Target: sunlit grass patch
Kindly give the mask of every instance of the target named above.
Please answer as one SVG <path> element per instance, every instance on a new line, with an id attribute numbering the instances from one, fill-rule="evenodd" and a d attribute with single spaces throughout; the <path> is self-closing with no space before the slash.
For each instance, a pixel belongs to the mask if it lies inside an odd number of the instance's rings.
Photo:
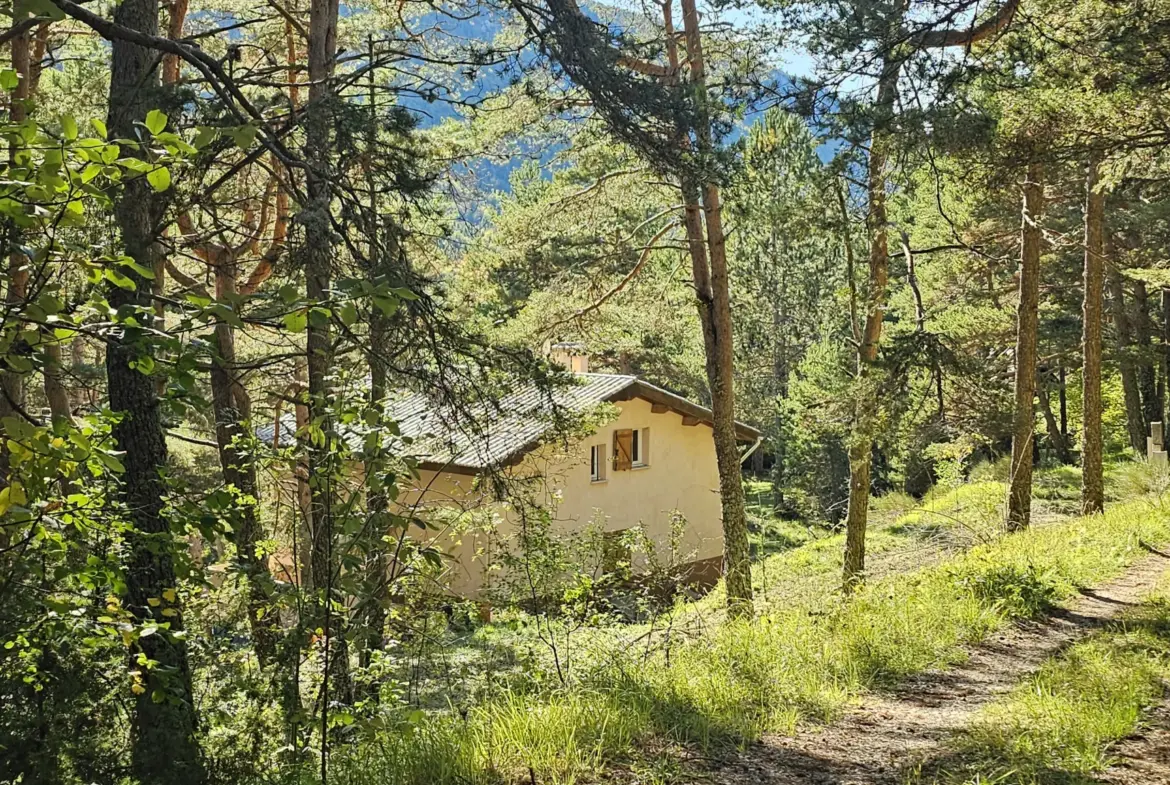
<path id="1" fill-rule="evenodd" d="M 931 566 L 874 580 L 849 599 L 825 587 L 837 577 L 840 537 L 825 537 L 765 561 L 774 568 L 770 579 L 816 575 L 820 591 L 762 603 L 756 619 L 746 622 L 717 621 L 674 631 L 659 629 L 653 647 L 618 635 L 589 637 L 567 684 L 534 683 L 527 689 L 499 689 L 465 712 L 427 713 L 407 729 L 378 733 L 358 750 L 364 757 L 338 767 L 349 773 L 338 782 L 393 784 L 515 782 L 533 778 L 550 785 L 582 782 L 637 757 L 639 750 L 677 744 L 705 747 L 748 742 L 766 733 L 792 733 L 803 723 L 831 722 L 864 690 L 898 681 L 909 675 L 963 660 L 965 647 L 1015 619 L 1037 615 L 1074 594 L 1078 587 L 1108 581 L 1147 553 L 1141 545 L 1170 541 L 1170 517 L 1162 506 L 1142 500 L 1111 508 L 1106 515 L 1074 519 L 992 539 Z M 873 533 L 876 548 L 904 546 L 909 536 L 880 528 Z"/>
<path id="2" fill-rule="evenodd" d="M 955 537 L 972 541 L 980 541 L 992 538 L 1002 531 L 1004 502 L 1007 490 L 1006 483 L 991 480 L 964 484 L 944 492 L 929 494 L 915 507 L 895 521 L 892 531 L 912 533 L 922 536 L 929 536 L 946 532 Z"/>
<path id="3" fill-rule="evenodd" d="M 1073 594 L 1079 586 L 1105 581 L 1145 554 L 1140 542 L 1161 542 L 1170 536 L 1166 515 L 1141 502 L 1112 510 L 1109 514 L 1014 534 L 976 548 L 941 565 L 875 582 L 850 599 L 838 597 L 818 607 L 777 608 L 752 623 L 724 624 L 633 669 L 606 667 L 594 679 L 653 707 L 648 711 L 658 729 L 680 740 L 704 743 L 721 739 L 753 739 L 766 732 L 790 732 L 800 721 L 830 721 L 858 691 L 963 659 L 963 645 L 977 641 L 1014 619 L 1034 616 Z"/>
<path id="4" fill-rule="evenodd" d="M 1135 732 L 1143 711 L 1163 695 L 1163 680 L 1170 676 L 1170 606 L 1164 593 L 1123 618 L 1112 627 L 1081 642 L 1046 662 L 1038 672 L 1018 686 L 1012 693 L 983 710 L 955 743 L 956 761 L 929 775 L 934 782 L 955 783 L 1009 782 L 1030 785 L 1077 782 L 1108 767 L 1110 744 Z"/>

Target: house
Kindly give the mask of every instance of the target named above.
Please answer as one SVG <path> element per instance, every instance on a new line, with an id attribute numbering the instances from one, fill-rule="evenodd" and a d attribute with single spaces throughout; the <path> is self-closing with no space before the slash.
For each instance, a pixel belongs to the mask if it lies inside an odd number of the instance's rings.
<path id="1" fill-rule="evenodd" d="M 660 563 L 684 561 L 683 581 L 712 585 L 721 574 L 723 547 L 719 482 L 709 409 L 630 375 L 590 373 L 584 355 L 563 358 L 564 365 L 573 372 L 573 383 L 550 390 L 527 384 L 504 396 L 474 428 L 464 427 L 437 407 L 430 396 L 417 392 L 392 401 L 388 413 L 419 458 L 417 475 L 400 488 L 396 502 L 401 511 L 428 523 L 427 528 L 411 534 L 453 558 L 444 560 L 443 588 L 458 596 L 487 599 L 502 576 L 498 566 L 502 549 L 511 548 L 525 519 L 521 506 L 498 490 L 503 486 L 522 489 L 529 501 L 547 513 L 546 521 L 555 534 L 569 536 L 593 525 L 615 540 L 621 532 L 639 525 L 654 544 Z M 745 460 L 760 442 L 761 432 L 747 425 L 736 424 Z M 672 523 L 680 515 L 687 521 L 680 538 L 671 538 Z M 572 435 L 565 436 L 565 422 L 572 422 Z"/>

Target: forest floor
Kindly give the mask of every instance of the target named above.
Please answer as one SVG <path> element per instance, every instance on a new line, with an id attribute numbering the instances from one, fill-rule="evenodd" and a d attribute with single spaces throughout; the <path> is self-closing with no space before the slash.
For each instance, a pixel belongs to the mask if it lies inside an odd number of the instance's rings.
<path id="1" fill-rule="evenodd" d="M 1048 617 L 1014 625 L 969 649 L 967 661 L 956 667 L 919 674 L 884 692 L 867 694 L 839 721 L 789 737 L 771 735 L 705 772 L 706 777 L 721 784 L 764 783 L 775 785 L 888 785 L 932 779 L 926 772 L 945 772 L 951 752 L 950 743 L 980 709 L 1008 693 L 1045 661 L 1114 620 L 1121 613 L 1137 606 L 1170 568 L 1170 554 L 1151 550 L 1151 554 L 1132 567 L 1123 577 L 1098 588 L 1083 590 L 1078 598 L 1055 609 Z M 1093 782 L 1127 785 L 1170 783 L 1170 702 L 1164 702 L 1150 715 L 1143 730 L 1120 743 L 1113 752 L 1118 762 Z"/>

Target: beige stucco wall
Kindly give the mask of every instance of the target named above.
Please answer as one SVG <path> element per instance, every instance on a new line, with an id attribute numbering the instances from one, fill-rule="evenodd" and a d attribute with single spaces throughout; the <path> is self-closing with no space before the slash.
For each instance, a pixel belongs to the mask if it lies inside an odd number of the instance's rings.
<path id="1" fill-rule="evenodd" d="M 706 425 L 686 426 L 678 412 L 653 413 L 650 402 L 637 399 L 617 403 L 619 417 L 572 445 L 550 445 L 532 452 L 508 473 L 515 478 L 545 478 L 539 501 L 551 511 L 555 529 L 564 533 L 581 532 L 596 519 L 606 531 L 619 531 L 640 524 L 658 545 L 660 561 L 688 562 L 719 558 L 723 547 L 717 465 L 710 428 Z M 445 590 L 464 596 L 479 596 L 491 585 L 494 576 L 485 571 L 516 533 L 517 515 L 507 504 L 492 502 L 491 495 L 474 476 L 427 471 L 399 497 L 400 506 L 412 508 L 420 518 L 436 522 L 423 537 L 450 556 L 443 580 Z M 623 471 L 612 470 L 613 430 L 624 429 L 649 428 L 648 466 Z M 590 481 L 590 446 L 604 443 L 608 467 L 604 482 Z M 684 537 L 673 557 L 668 553 L 671 511 L 678 510 L 688 519 Z"/>

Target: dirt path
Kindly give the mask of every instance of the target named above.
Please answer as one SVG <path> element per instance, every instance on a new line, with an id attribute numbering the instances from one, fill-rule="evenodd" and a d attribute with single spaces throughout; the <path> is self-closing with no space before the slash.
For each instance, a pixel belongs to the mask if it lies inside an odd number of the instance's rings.
<path id="1" fill-rule="evenodd" d="M 946 752 L 947 740 L 967 723 L 974 711 L 1008 691 L 1046 659 L 1138 602 L 1170 565 L 1170 554 L 1153 553 L 1133 566 L 1121 579 L 1094 590 L 1084 590 L 1081 596 L 1046 619 L 1015 626 L 972 648 L 966 663 L 948 670 L 927 672 L 904 683 L 891 693 L 863 695 L 860 704 L 832 726 L 791 737 L 767 737 L 711 772 L 712 781 L 729 784 L 764 783 L 771 785 L 865 785 L 902 783 L 908 767 Z M 1114 780 L 1120 785 L 1155 782 L 1139 778 Z"/>
<path id="2" fill-rule="evenodd" d="M 1170 695 L 1161 704 L 1152 710 L 1145 720 L 1141 730 L 1114 746 L 1111 752 L 1117 761 L 1095 780 L 1105 785 L 1170 785 Z"/>

